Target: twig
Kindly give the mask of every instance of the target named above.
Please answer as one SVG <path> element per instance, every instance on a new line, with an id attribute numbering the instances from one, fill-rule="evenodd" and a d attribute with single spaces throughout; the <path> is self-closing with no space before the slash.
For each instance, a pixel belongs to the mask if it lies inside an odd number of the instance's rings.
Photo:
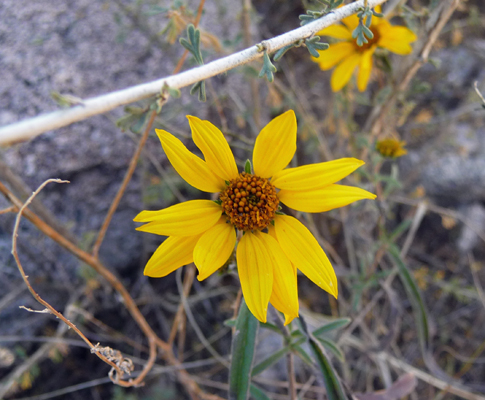
<path id="1" fill-rule="evenodd" d="M 30 370 L 33 366 L 44 358 L 50 351 L 52 349 L 60 343 L 51 342 L 53 343 L 45 343 L 33 354 L 29 357 L 21 364 L 14 369 L 10 374 L 2 378 L 2 383 L 0 386 L 0 399 L 3 399 L 11 391 L 15 384 L 21 377 L 25 373 Z M 60 324 L 57 329 L 56 333 L 55 338 L 61 337 L 68 329 L 68 325 L 64 324 Z"/>
<path id="2" fill-rule="evenodd" d="M 479 277 L 477 271 L 475 261 L 472 253 L 470 252 L 468 255 L 469 264 L 470 266 L 470 270 L 472 274 L 474 284 L 478 293 L 478 296 L 481 302 L 483 307 L 485 308 L 485 293 Z"/>
<path id="3" fill-rule="evenodd" d="M 128 169 L 126 172 L 121 185 L 115 197 L 112 202 L 98 234 L 97 238 L 93 247 L 92 253 L 93 257 L 98 258 L 99 254 L 99 250 L 113 216 L 125 191 L 127 186 L 131 179 L 136 168 L 138 160 L 148 137 L 152 127 L 155 118 L 158 113 L 154 110 L 150 113 L 150 117 L 143 134 L 139 141 L 137 148 L 131 159 Z"/>
<path id="4" fill-rule="evenodd" d="M 419 379 L 437 388 L 442 389 L 446 389 L 450 393 L 460 397 L 467 400 L 485 400 L 485 396 L 478 395 L 471 392 L 460 386 L 452 385 L 408 364 L 403 361 L 383 352 L 378 354 L 378 357 L 382 358 L 386 361 L 391 365 L 406 372 L 412 373 Z"/>
<path id="5" fill-rule="evenodd" d="M 188 54 L 188 50 L 186 49 L 185 49 L 180 59 L 172 73 L 173 74 L 174 74 L 178 73 L 181 69 L 183 65 Z M 194 26 L 197 27 L 200 21 L 200 20 L 205 2 L 205 0 L 201 0 L 199 4 L 198 10 L 196 18 L 194 22 Z"/>
<path id="6" fill-rule="evenodd" d="M 39 186 L 39 187 L 20 208 L 18 213 L 16 219 L 12 235 L 12 254 L 23 279 L 28 289 L 36 300 L 45 307 L 45 310 L 39 311 L 37 312 L 47 312 L 54 315 L 61 320 L 80 336 L 92 350 L 95 347 L 77 327 L 70 321 L 66 318 L 46 301 L 42 299 L 38 293 L 33 288 L 30 284 L 28 277 L 25 273 L 22 265 L 18 256 L 17 246 L 18 232 L 20 221 L 23 213 L 34 198 L 47 184 L 52 182 L 61 183 L 69 183 L 69 181 L 65 181 L 58 179 L 49 179 Z M 112 369 L 116 371 L 116 376 L 113 381 L 123 378 L 123 371 L 114 363 L 101 354 L 96 353 L 97 356 L 112 367 Z M 32 311 L 32 310 L 26 308 L 27 310 Z"/>
<path id="7" fill-rule="evenodd" d="M 181 301 L 184 307 L 185 313 L 189 321 L 197 336 L 200 341 L 214 358 L 218 360 L 221 364 L 227 367 L 230 366 L 229 362 L 218 353 L 208 341 L 201 330 L 197 323 L 195 319 L 188 303 L 187 299 L 184 294 L 182 281 L 181 276 L 182 269 L 180 267 L 176 272 L 176 279 L 177 285 L 181 299 Z"/>
<path id="8" fill-rule="evenodd" d="M 100 96 L 84 100 L 82 104 L 66 109 L 45 114 L 0 128 L 0 144 L 4 145 L 27 140 L 47 131 L 62 127 L 114 109 L 120 106 L 141 100 L 158 94 L 165 85 L 179 89 L 209 78 L 262 57 L 261 46 L 265 48 L 268 53 L 272 53 L 285 46 L 312 35 L 320 30 L 333 24 L 357 12 L 363 5 L 363 1 L 359 0 L 335 10 L 331 13 L 306 25 L 271 39 L 263 41 L 259 46 L 253 46 L 247 49 L 190 70 L 174 75 Z M 385 2 L 387 0 L 369 0 L 369 6 L 374 7 Z"/>
<path id="9" fill-rule="evenodd" d="M 259 90 L 259 82 L 254 76 L 250 76 L 246 79 L 249 79 L 251 92 L 252 106 L 253 110 L 252 111 L 254 122 L 258 130 L 261 128 L 261 120 L 260 107 L 261 109 Z M 248 47 L 252 44 L 251 31 L 251 4 L 251 0 L 242 0 L 242 12 L 243 40 L 244 46 Z"/>
<path id="10" fill-rule="evenodd" d="M 363 130 L 371 132 L 371 135 L 375 137 L 379 135 L 383 129 L 389 125 L 385 123 L 385 118 L 391 115 L 390 111 L 394 106 L 399 95 L 405 91 L 408 85 L 417 72 L 428 60 L 429 54 L 441 31 L 459 4 L 461 0 L 446 0 L 440 5 L 438 18 L 436 22 L 426 33 L 426 40 L 423 44 L 416 57 L 414 62 L 401 74 L 399 74 L 401 78 L 398 84 L 394 88 L 391 95 L 386 99 L 385 103 L 374 107 L 367 120 Z M 367 158 L 368 148 L 363 150 L 362 159 Z"/>
<path id="11" fill-rule="evenodd" d="M 150 342 L 150 349 L 151 353 L 156 353 L 156 347 L 151 346 L 153 341 L 163 352 L 162 357 L 170 364 L 178 367 L 181 365 L 166 342 L 160 339 L 151 328 L 145 318 L 141 313 L 133 299 L 128 292 L 119 279 L 111 272 L 98 260 L 88 253 L 82 250 L 56 231 L 42 220 L 34 213 L 25 207 L 23 214 L 31 222 L 44 234 L 52 239 L 95 270 L 99 274 L 117 291 L 122 298 L 125 306 L 133 318 Z M 181 367 L 178 371 L 178 378 L 187 390 L 194 400 L 196 395 L 207 400 L 212 400 L 219 399 L 219 397 L 203 392 L 194 379 Z M 22 202 L 0 182 L 0 192 L 14 205 L 20 209 L 22 208 Z M 148 363 L 140 375 L 144 377 L 148 371 L 146 367 L 150 365 Z"/>
<path id="12" fill-rule="evenodd" d="M 17 174 L 2 160 L 0 160 L 0 179 L 10 187 L 14 193 L 23 200 L 27 199 L 32 194 L 32 189 L 23 181 L 21 177 Z M 59 221 L 57 219 L 48 209 L 44 207 L 40 199 L 36 198 L 31 203 L 30 207 L 38 216 L 55 229 L 74 243 L 78 242 L 76 236 Z"/>
<path id="13" fill-rule="evenodd" d="M 178 330 L 181 319 L 184 313 L 184 307 L 182 302 L 180 302 L 174 320 L 167 343 L 172 346 Z M 183 293 L 186 298 L 189 294 L 192 287 L 193 281 L 195 277 L 195 268 L 192 266 L 188 266 L 184 277 L 183 288 Z"/>
<path id="14" fill-rule="evenodd" d="M 400 253 L 401 258 L 404 259 L 406 256 L 413 241 L 419 227 L 427 211 L 427 204 L 425 201 L 421 201 L 418 205 L 416 212 L 413 219 L 412 224 L 409 230 L 403 246 Z"/>

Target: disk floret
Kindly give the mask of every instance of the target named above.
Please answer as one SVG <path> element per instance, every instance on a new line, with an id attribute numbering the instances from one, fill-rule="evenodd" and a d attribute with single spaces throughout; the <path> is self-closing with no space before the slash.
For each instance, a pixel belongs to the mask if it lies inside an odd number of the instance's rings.
<path id="1" fill-rule="evenodd" d="M 279 204 L 279 200 L 276 194 L 276 188 L 270 183 L 268 179 L 259 177 L 245 172 L 242 172 L 238 177 L 230 181 L 227 188 L 219 196 L 223 210 L 225 214 L 233 225 L 239 230 L 245 231 L 256 230 L 262 230 L 268 226 L 274 218 L 276 212 Z"/>

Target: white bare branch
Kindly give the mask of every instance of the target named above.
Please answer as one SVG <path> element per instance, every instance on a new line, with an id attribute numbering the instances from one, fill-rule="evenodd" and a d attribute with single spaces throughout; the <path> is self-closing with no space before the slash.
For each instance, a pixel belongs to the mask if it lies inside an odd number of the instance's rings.
<path id="1" fill-rule="evenodd" d="M 114 109 L 117 107 L 151 97 L 159 93 L 165 85 L 179 89 L 193 84 L 199 81 L 204 80 L 264 56 L 256 45 L 244 50 L 214 61 L 207 64 L 178 74 L 85 100 L 81 103 L 72 107 L 41 115 L 0 128 L 0 145 L 4 145 L 27 140 L 35 137 L 42 133 L 62 127 Z M 344 18 L 356 13 L 364 4 L 364 0 L 360 0 L 337 9 L 325 16 L 299 28 L 260 43 L 266 49 L 268 53 L 272 53 L 284 47 L 301 39 L 307 38 L 324 28 L 336 23 Z M 387 0 L 368 0 L 368 6 L 374 7 L 385 2 Z"/>

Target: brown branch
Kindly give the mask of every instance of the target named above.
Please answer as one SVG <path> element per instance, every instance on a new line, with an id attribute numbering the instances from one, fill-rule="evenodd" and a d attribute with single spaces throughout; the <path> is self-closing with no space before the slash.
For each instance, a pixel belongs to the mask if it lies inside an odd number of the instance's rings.
<path id="1" fill-rule="evenodd" d="M 47 224 L 28 208 L 24 208 L 22 214 L 31 222 L 44 234 L 52 239 L 67 250 L 73 254 L 79 259 L 89 265 L 109 283 L 120 295 L 123 299 L 123 302 L 132 317 L 149 340 L 151 353 L 156 353 L 156 345 L 163 351 L 162 357 L 171 365 L 179 367 L 181 364 L 174 355 L 170 346 L 156 335 L 138 308 L 130 295 L 119 279 L 111 272 L 97 259 L 90 254 L 82 250 L 75 245 Z M 214 396 L 203 392 L 193 378 L 183 369 L 178 369 L 178 378 L 182 385 L 186 388 L 193 399 L 201 398 L 207 400 L 220 400 L 219 396 Z M 21 201 L 0 181 L 0 192 L 15 206 L 21 209 L 23 205 Z M 132 381 L 131 385 L 138 385 L 141 381 L 138 376 L 136 380 Z M 147 364 L 142 372 L 142 379 L 148 371 Z M 156 344 L 154 349 L 152 342 Z M 151 360 L 154 354 L 150 354 Z"/>
<path id="2" fill-rule="evenodd" d="M 152 127 L 155 118 L 158 113 L 154 110 L 150 113 L 150 117 L 144 132 L 132 157 L 127 171 L 124 177 L 121 185 L 115 197 L 112 202 L 98 234 L 97 238 L 93 247 L 92 254 L 95 258 L 98 258 L 99 250 L 113 216 L 130 181 L 136 168 L 138 160 L 148 137 Z"/>
<path id="3" fill-rule="evenodd" d="M 26 208 L 40 191 L 50 182 L 63 183 L 69 183 L 69 181 L 65 181 L 58 179 L 49 179 L 44 182 L 28 199 L 24 204 L 19 207 L 19 211 L 17 215 L 12 235 L 12 254 L 23 279 L 28 289 L 34 298 L 48 310 L 48 312 L 52 314 L 62 321 L 77 333 L 86 344 L 92 349 L 95 347 L 85 335 L 70 321 L 66 318 L 46 301 L 42 299 L 40 295 L 34 290 L 29 281 L 18 256 L 17 246 L 18 232 L 20 221 L 23 213 L 25 212 Z M 97 356 L 112 367 L 117 373 L 116 377 L 122 377 L 123 373 L 116 364 L 109 360 L 103 354 L 96 353 Z"/>
<path id="4" fill-rule="evenodd" d="M 182 319 L 184 315 L 184 308 L 182 300 L 179 304 L 174 320 L 167 343 L 172 346 L 174 341 Z M 183 293 L 185 297 L 188 297 L 190 291 L 195 277 L 195 269 L 193 265 L 191 265 L 186 269 L 186 273 L 184 277 L 183 288 Z"/>
<path id="5" fill-rule="evenodd" d="M 175 74 L 179 72 L 183 66 L 184 63 L 188 54 L 188 50 L 185 50 L 175 68 L 171 74 Z M 194 22 L 194 26 L 197 27 L 200 21 L 200 20 L 205 2 L 205 0 L 201 0 L 199 4 L 199 5 L 196 18 Z"/>
<path id="6" fill-rule="evenodd" d="M 426 38 L 412 64 L 407 67 L 403 73 L 398 75 L 402 77 L 400 81 L 394 88 L 388 99 L 381 105 L 374 107 L 364 127 L 364 131 L 370 131 L 372 137 L 376 137 L 380 135 L 386 126 L 390 126 L 385 119 L 391 115 L 391 111 L 395 105 L 399 95 L 405 91 L 411 80 L 417 72 L 428 60 L 429 54 L 439 35 L 453 13 L 460 3 L 460 0 L 447 0 L 438 6 L 436 21 L 433 26 L 426 30 L 424 37 Z M 367 157 L 368 149 L 363 150 L 362 158 L 365 159 Z M 431 15 L 430 19 L 434 18 Z"/>
<path id="7" fill-rule="evenodd" d="M 252 98 L 253 118 L 257 129 L 261 129 L 261 115 L 260 110 L 261 108 L 259 92 L 259 79 L 251 76 L 246 79 L 249 79 Z M 244 41 L 243 42 L 245 47 L 249 47 L 252 43 L 251 32 L 251 10 L 252 6 L 251 4 L 251 0 L 242 0 L 242 21 L 244 36 Z"/>

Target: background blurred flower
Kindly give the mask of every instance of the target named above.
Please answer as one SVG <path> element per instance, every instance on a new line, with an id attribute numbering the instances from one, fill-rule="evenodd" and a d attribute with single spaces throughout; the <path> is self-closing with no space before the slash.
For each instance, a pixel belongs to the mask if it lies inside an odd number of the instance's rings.
<path id="1" fill-rule="evenodd" d="M 406 142 L 391 138 L 387 138 L 376 142 L 376 149 L 382 156 L 386 157 L 395 158 L 400 157 L 407 154 L 407 150 L 403 147 L 406 145 Z"/>
<path id="2" fill-rule="evenodd" d="M 367 87 L 373 64 L 372 56 L 377 48 L 383 48 L 400 55 L 410 54 L 412 50 L 410 43 L 414 42 L 417 37 L 410 29 L 402 26 L 392 26 L 386 19 L 373 16 L 371 25 L 369 28 L 375 36 L 362 46 L 357 45 L 356 39 L 352 38 L 352 33 L 359 24 L 359 18 L 354 14 L 342 20 L 344 25 L 334 25 L 317 32 L 318 36 L 327 36 L 338 39 L 343 39 L 344 41 L 333 44 L 326 51 L 319 51 L 321 57 L 312 59 L 317 62 L 322 70 L 327 70 L 336 67 L 332 74 L 331 81 L 331 87 L 334 92 L 341 90 L 350 80 L 354 71 L 358 66 L 357 86 L 360 91 L 364 91 Z M 380 7 L 375 7 L 376 12 L 380 12 Z"/>

